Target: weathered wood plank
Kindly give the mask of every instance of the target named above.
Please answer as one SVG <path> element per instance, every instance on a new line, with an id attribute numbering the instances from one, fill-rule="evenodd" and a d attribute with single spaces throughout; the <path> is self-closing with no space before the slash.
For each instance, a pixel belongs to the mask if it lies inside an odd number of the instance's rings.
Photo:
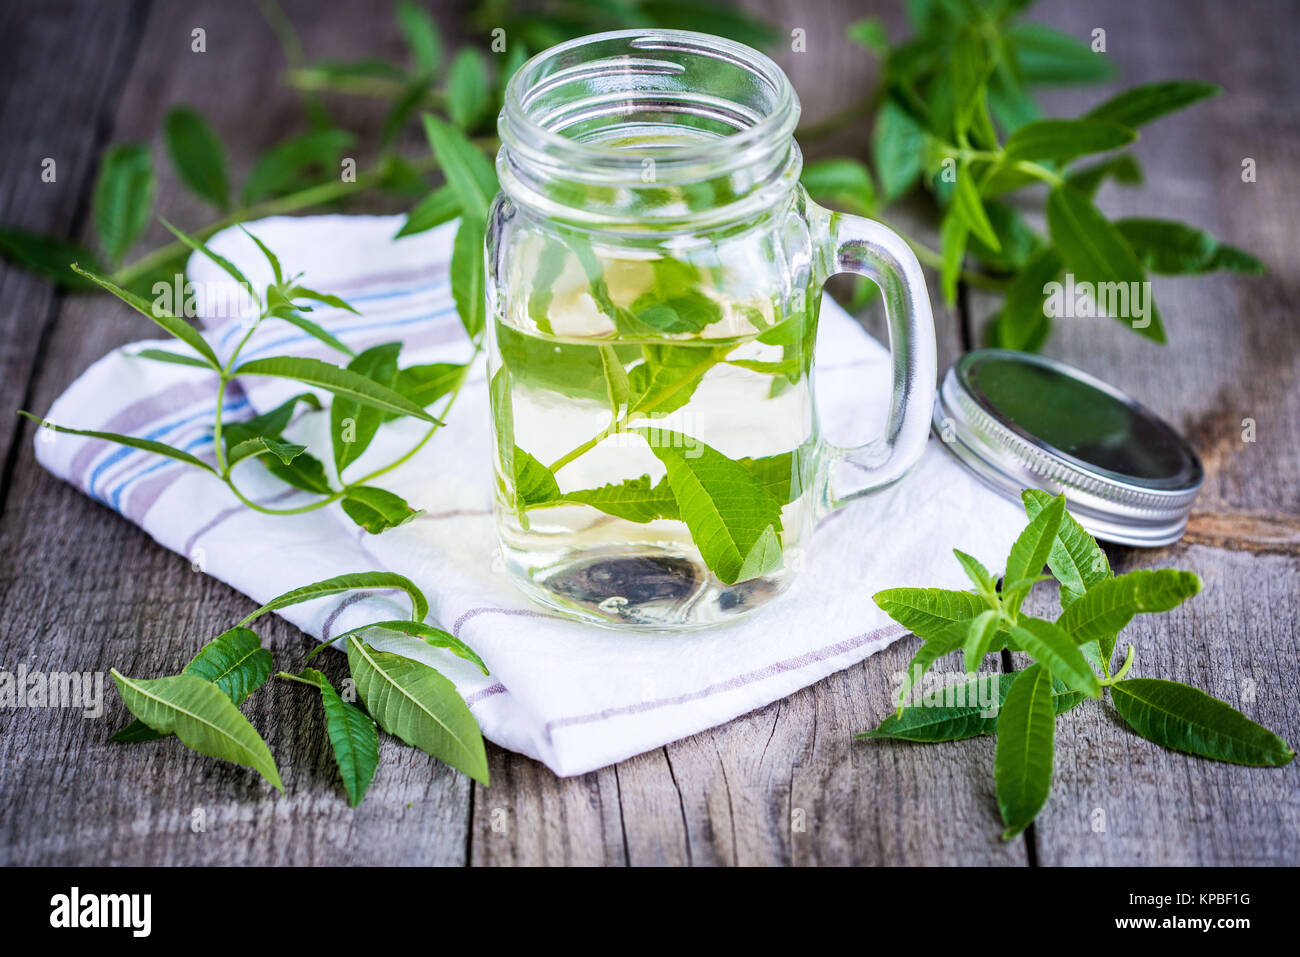
<path id="1" fill-rule="evenodd" d="M 301 687 L 273 681 L 244 708 L 279 760 L 287 794 L 280 797 L 247 770 L 195 755 L 174 742 L 119 747 L 105 741 L 126 715 L 112 687 L 104 688 L 105 716 L 93 721 L 59 708 L 0 711 L 0 861 L 7 863 L 464 863 L 471 791 L 467 779 L 416 750 L 387 740 L 382 749 L 381 766 L 363 809 L 353 811 L 345 804 L 314 695 Z M 152 543 L 145 534 L 39 469 L 25 438 L 19 450 L 0 540 L 0 608 L 4 608 L 3 666 L 26 663 L 31 670 L 106 672 L 110 665 L 129 675 L 151 676 L 177 670 L 201 643 L 248 613 L 250 602 Z M 194 103 L 235 146 L 233 168 L 246 169 L 253 155 L 286 133 L 296 98 L 277 82 L 281 54 L 253 6 L 212 3 L 160 4 L 152 9 L 113 124 L 111 138 L 156 138 L 164 110 L 174 102 Z M 34 385 L 32 404 L 42 412 L 76 374 L 121 343 L 154 334 L 150 326 L 108 299 L 77 297 L 63 302 Z M 355 6 L 320 21 L 302 4 L 296 18 L 310 42 L 339 53 L 338 35 L 351 55 L 396 42 L 391 23 Z M 296 668 L 310 643 L 295 629 L 271 617 L 261 630 L 280 667 Z M 182 194 L 167 166 L 159 176 L 159 204 L 189 226 L 212 215 Z M 189 53 L 190 30 L 197 25 L 208 30 L 208 54 Z M 90 78 L 65 93 L 73 99 L 91 97 L 97 80 Z M 341 658 L 322 656 L 323 670 L 342 678 Z M 45 85 L 74 81 L 46 72 Z M 202 812 L 205 831 L 192 830 L 196 812 Z"/>
<path id="2" fill-rule="evenodd" d="M 1293 864 L 1300 862 L 1300 769 L 1295 762 L 1283 768 L 1246 768 L 1168 751 L 1133 734 L 1109 703 L 1087 702 L 1058 721 L 1056 773 L 1052 797 L 1032 830 L 1039 863 L 1078 865 L 1140 864 L 1213 865 Z M 1133 644 L 1137 650 L 1132 675 L 1180 681 L 1206 691 L 1283 736 L 1294 747 L 1300 740 L 1300 721 L 1294 704 L 1300 697 L 1300 635 L 1295 624 L 1300 611 L 1300 567 L 1288 556 L 1263 556 L 1181 545 L 1152 554 L 1128 552 L 1120 560 L 1144 567 L 1191 568 L 1204 577 L 1205 590 L 1172 613 L 1137 617 L 1121 636 L 1116 657 Z M 1036 614 L 1048 614 L 1043 596 L 1037 596 Z"/>
<path id="3" fill-rule="evenodd" d="M 63 2 L 44 5 L 38 17 L 16 5 L 6 5 L 0 15 L 0 130 L 0 224 L 66 238 L 83 226 L 89 205 L 92 179 L 108 123 L 140 34 L 143 8 L 140 4 L 92 4 Z M 11 413 L 25 403 L 31 373 L 60 297 L 50 284 L 0 260 L 0 426 L 0 461 L 6 464 L 21 421 Z M 42 181 L 44 161 L 53 160 L 54 182 Z M 0 505 L 8 478 L 7 469 L 0 473 Z M 52 82 L 51 64 L 58 64 L 59 82 Z"/>
<path id="4" fill-rule="evenodd" d="M 1136 148 L 1148 175 L 1141 191 L 1105 187 L 1099 203 L 1111 215 L 1146 215 L 1186 220 L 1259 255 L 1270 267 L 1269 275 L 1154 280 L 1171 343 L 1163 347 L 1141 340 L 1112 320 L 1063 320 L 1046 350 L 1130 391 L 1181 429 L 1197 447 L 1208 477 L 1184 543 L 1166 550 L 1113 550 L 1118 572 L 1147 567 L 1188 567 L 1204 577 L 1206 592 L 1173 613 L 1135 621 L 1121 640 L 1138 646 L 1135 674 L 1185 681 L 1229 702 L 1297 744 L 1300 727 L 1296 712 L 1299 652 L 1294 625 L 1300 555 L 1293 532 L 1300 519 L 1300 338 L 1290 306 L 1300 288 L 1299 222 L 1280 212 L 1292 206 L 1287 171 L 1300 161 L 1300 126 L 1291 105 L 1300 89 L 1297 38 L 1286 10 L 1267 4 L 1181 4 L 1111 4 L 1103 9 L 1043 3 L 1040 17 L 1085 40 L 1097 26 L 1107 30 L 1108 52 L 1123 70 L 1125 84 L 1181 77 L 1209 79 L 1226 87 L 1226 95 L 1150 125 Z M 1041 864 L 1187 863 L 1194 864 L 1294 863 L 1300 855 L 1300 805 L 1295 764 L 1281 770 L 1239 768 L 1167 752 L 1130 734 L 1111 708 L 1088 705 L 1060 722 L 1055 796 L 1030 835 Z M 1053 111 L 1072 116 L 1111 90 L 1054 93 L 1048 100 Z M 1215 36 L 1214 44 L 1169 41 L 1168 25 L 1175 16 L 1185 36 Z M 1254 184 L 1241 181 L 1242 158 L 1254 157 L 1261 173 Z M 1243 442 L 1243 418 L 1258 422 L 1258 442 Z"/>

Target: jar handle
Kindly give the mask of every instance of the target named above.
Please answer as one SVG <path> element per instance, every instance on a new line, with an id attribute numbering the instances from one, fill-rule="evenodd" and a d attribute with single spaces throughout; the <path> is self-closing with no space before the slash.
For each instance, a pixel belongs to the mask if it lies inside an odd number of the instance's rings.
<path id="1" fill-rule="evenodd" d="M 927 444 L 936 390 L 937 368 L 935 332 L 930 302 L 922 270 L 915 255 L 902 238 L 883 225 L 861 217 L 825 210 L 809 202 L 813 221 L 823 222 L 822 280 L 836 273 L 851 273 L 871 280 L 881 291 L 886 312 L 893 372 L 892 398 L 884 434 L 857 448 L 841 448 L 827 443 L 822 454 L 821 507 L 826 512 L 899 481 L 919 460 Z"/>

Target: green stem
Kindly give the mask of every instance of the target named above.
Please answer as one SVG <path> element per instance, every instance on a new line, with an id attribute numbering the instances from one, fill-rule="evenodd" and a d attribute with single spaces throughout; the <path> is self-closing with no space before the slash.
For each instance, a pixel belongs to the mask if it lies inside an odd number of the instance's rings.
<path id="1" fill-rule="evenodd" d="M 222 415 L 225 392 L 229 381 L 224 370 L 219 377 L 219 385 L 216 402 L 213 436 L 214 448 L 218 472 L 224 480 L 229 480 L 229 468 L 226 462 L 222 437 Z"/>
<path id="2" fill-rule="evenodd" d="M 1012 163 L 1013 168 L 1046 182 L 1054 187 L 1058 187 L 1064 184 L 1065 180 L 1063 176 L 1035 162 L 1023 160 Z"/>
<path id="3" fill-rule="evenodd" d="M 277 673 L 276 677 L 281 679 L 288 680 L 304 684 L 320 690 L 320 686 L 315 682 L 298 675 L 282 671 Z"/>
<path id="4" fill-rule="evenodd" d="M 620 431 L 627 423 L 627 418 L 616 419 L 607 429 L 566 453 L 549 465 L 548 469 L 552 474 L 593 448 L 606 438 Z"/>
<path id="5" fill-rule="evenodd" d="M 1135 658 L 1135 646 L 1130 645 L 1124 661 L 1119 671 L 1112 677 L 1100 681 L 1103 686 L 1108 686 L 1116 684 L 1125 677 L 1133 665 Z"/>

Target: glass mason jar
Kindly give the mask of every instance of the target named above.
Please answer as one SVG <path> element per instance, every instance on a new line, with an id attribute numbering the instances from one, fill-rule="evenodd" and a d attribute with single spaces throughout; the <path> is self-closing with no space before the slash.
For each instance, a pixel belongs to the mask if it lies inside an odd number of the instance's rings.
<path id="1" fill-rule="evenodd" d="M 589 36 L 556 46 L 527 62 L 510 81 L 500 121 L 499 194 L 491 208 L 487 239 L 490 392 L 495 434 L 496 519 L 506 567 L 527 594 L 566 615 L 603 625 L 686 629 L 728 621 L 777 597 L 802 564 L 817 517 L 847 501 L 897 481 L 919 459 L 927 438 L 936 378 L 934 331 L 925 284 L 915 256 L 898 236 L 875 222 L 819 208 L 800 187 L 801 153 L 792 136 L 801 108 L 787 77 L 769 58 L 743 45 L 705 34 L 635 29 Z M 868 277 L 884 292 L 893 362 L 892 406 L 881 438 L 859 449 L 831 447 L 820 436 L 811 378 L 821 288 L 829 275 L 843 272 Z"/>

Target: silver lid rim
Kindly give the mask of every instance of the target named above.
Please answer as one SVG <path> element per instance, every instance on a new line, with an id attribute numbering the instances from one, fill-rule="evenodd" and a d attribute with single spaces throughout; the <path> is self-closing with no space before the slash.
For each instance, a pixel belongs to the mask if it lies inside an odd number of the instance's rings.
<path id="1" fill-rule="evenodd" d="M 1190 480 L 1172 488 L 1153 487 L 1066 456 L 985 410 L 968 392 L 959 372 L 981 357 L 997 355 L 1005 350 L 983 350 L 965 355 L 947 371 L 939 391 L 932 418 L 934 432 L 952 453 L 985 483 L 1009 499 L 1019 502 L 1021 488 L 1032 487 L 1067 496 L 1072 513 L 1092 535 L 1115 543 L 1148 547 L 1170 544 L 1180 538 L 1186 526 L 1188 514 L 1203 481 L 1200 465 L 1190 448 L 1186 449 L 1193 467 Z M 1007 352 L 1007 357 L 1042 365 L 1095 386 L 1149 417 L 1154 415 L 1125 394 L 1066 365 L 1043 357 Z"/>

